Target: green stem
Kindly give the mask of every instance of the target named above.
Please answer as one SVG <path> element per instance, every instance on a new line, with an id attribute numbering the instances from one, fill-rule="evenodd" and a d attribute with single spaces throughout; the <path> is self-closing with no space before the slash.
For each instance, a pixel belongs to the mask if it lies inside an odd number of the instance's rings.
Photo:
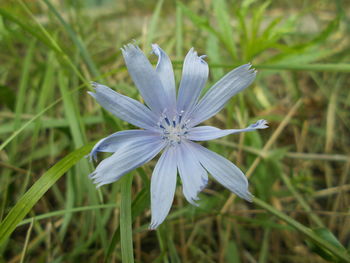
<path id="1" fill-rule="evenodd" d="M 120 224 L 121 246 L 122 262 L 129 263 L 133 263 L 134 261 L 133 249 L 132 232 L 132 228 L 131 205 L 131 197 L 132 175 L 125 175 L 121 180 L 121 197 L 120 220 Z"/>
<path id="2" fill-rule="evenodd" d="M 332 253 L 340 259 L 344 261 L 345 262 L 350 262 L 350 258 L 348 254 L 342 250 L 332 245 L 328 242 L 319 237 L 317 234 L 315 234 L 313 230 L 303 225 L 287 215 L 279 211 L 272 206 L 258 198 L 254 197 L 253 200 L 254 203 L 259 206 L 278 217 L 280 219 L 284 221 L 302 233 L 306 236 L 311 240 L 330 251 Z"/>

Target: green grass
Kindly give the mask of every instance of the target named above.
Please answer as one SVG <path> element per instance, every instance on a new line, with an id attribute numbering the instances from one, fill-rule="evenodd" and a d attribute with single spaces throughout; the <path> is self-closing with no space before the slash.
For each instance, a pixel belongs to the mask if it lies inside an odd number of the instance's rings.
<path id="1" fill-rule="evenodd" d="M 317 0 L 301 1 L 174 1 L 168 0 L 90 1 L 30 1 L 12 0 L 0 2 L 0 262 L 260 262 L 350 262 L 350 194 L 349 117 L 350 97 L 348 90 L 350 66 L 348 9 L 344 1 Z M 105 111 L 87 95 L 90 81 L 99 81 L 130 97 L 141 99 L 126 70 L 120 51 L 122 45 L 135 40 L 155 64 L 156 57 L 149 55 L 151 43 L 157 43 L 171 56 L 179 84 L 184 56 L 191 47 L 195 47 L 199 54 L 207 54 L 210 67 L 210 77 L 206 90 L 229 70 L 250 61 L 258 71 L 258 77 L 252 86 L 230 100 L 224 111 L 205 123 L 222 128 L 244 127 L 255 120 L 264 118 L 270 122 L 270 129 L 235 135 L 204 143 L 206 147 L 221 154 L 238 165 L 249 178 L 251 191 L 256 195 L 252 204 L 239 199 L 212 180 L 200 196 L 200 207 L 193 207 L 185 201 L 179 183 L 172 210 L 164 223 L 155 231 L 149 231 L 150 215 L 150 176 L 156 160 L 132 172 L 120 181 L 97 190 L 88 177 L 94 168 L 85 157 L 94 142 L 114 132 L 133 127 Z"/>

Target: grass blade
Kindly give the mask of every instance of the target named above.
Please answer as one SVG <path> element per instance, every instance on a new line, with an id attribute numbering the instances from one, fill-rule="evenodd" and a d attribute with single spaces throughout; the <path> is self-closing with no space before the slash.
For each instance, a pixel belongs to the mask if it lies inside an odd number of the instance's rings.
<path id="1" fill-rule="evenodd" d="M 337 247 L 327 241 L 323 239 L 316 233 L 311 229 L 303 225 L 297 221 L 285 214 L 279 211 L 275 208 L 267 203 L 258 198 L 254 197 L 253 200 L 254 203 L 259 206 L 278 217 L 280 219 L 284 221 L 296 229 L 301 233 L 308 237 L 311 240 L 322 247 L 328 250 L 337 257 L 345 262 L 350 262 L 350 259 L 349 254 L 344 251 L 344 250 Z"/>
<path id="2" fill-rule="evenodd" d="M 82 158 L 89 153 L 94 143 L 90 143 L 76 150 L 69 154 L 57 163 L 41 176 L 39 180 L 20 198 L 15 205 L 10 211 L 4 220 L 0 224 L 0 244 L 2 244 L 11 234 L 17 226 L 30 211 L 33 207 L 58 179 Z"/>
<path id="3" fill-rule="evenodd" d="M 11 21 L 16 24 L 21 28 L 23 29 L 42 42 L 50 48 L 56 51 L 57 52 L 58 51 L 55 46 L 51 44 L 49 40 L 47 40 L 44 36 L 40 34 L 38 29 L 32 25 L 27 22 L 23 22 L 13 15 L 2 8 L 0 8 L 0 15 L 4 18 Z"/>
<path id="4" fill-rule="evenodd" d="M 234 42 L 234 38 L 232 28 L 230 24 L 230 17 L 228 11 L 229 13 L 226 3 L 226 1 L 222 0 L 215 0 L 217 1 L 213 1 L 214 12 L 216 17 L 222 38 L 223 41 L 227 49 L 231 55 L 233 59 L 237 59 L 237 52 L 236 47 Z"/>
<path id="5" fill-rule="evenodd" d="M 131 204 L 131 189 L 133 176 L 130 174 L 124 176 L 121 180 L 121 198 L 120 221 L 120 226 L 121 244 L 122 262 L 129 263 L 133 263 L 134 261 L 133 249 L 132 232 L 132 227 Z"/>
<path id="6" fill-rule="evenodd" d="M 150 22 L 149 29 L 147 34 L 146 41 L 144 49 L 147 55 L 147 52 L 148 54 L 152 42 L 155 37 L 156 32 L 157 34 L 158 22 L 160 15 L 161 10 L 163 3 L 164 0 L 159 0 L 156 6 Z"/>
<path id="7" fill-rule="evenodd" d="M 320 63 L 304 64 L 290 63 L 292 64 L 279 63 L 277 64 L 255 64 L 252 66 L 256 69 L 271 70 L 279 70 L 302 71 L 306 71 L 327 72 L 350 72 L 350 63 Z M 243 63 L 225 64 L 213 64 L 209 63 L 209 68 L 219 68 L 232 69 L 236 67 L 241 65 Z M 181 61 L 174 61 L 174 68 L 181 68 Z"/>
<path id="8" fill-rule="evenodd" d="M 63 26 L 74 43 L 79 50 L 80 53 L 86 64 L 87 65 L 94 76 L 95 77 L 99 76 L 100 74 L 89 53 L 86 48 L 84 43 L 80 37 L 80 36 L 76 34 L 72 28 L 63 18 L 57 10 L 51 3 L 49 0 L 44 0 L 44 1 L 48 7 L 54 14 L 58 19 Z"/>
<path id="9" fill-rule="evenodd" d="M 87 211 L 100 209 L 117 208 L 119 205 L 116 203 L 106 204 L 88 206 L 76 207 L 68 209 L 60 210 L 38 215 L 37 216 L 25 219 L 16 226 L 20 226 L 25 225 L 31 223 L 32 220 L 38 221 L 58 216 L 63 216 L 68 213 L 74 213 Z"/>
<path id="10" fill-rule="evenodd" d="M 73 71 L 79 78 L 80 80 L 88 86 L 90 86 L 89 82 L 82 74 L 70 58 L 61 48 L 57 42 L 51 35 L 36 19 L 36 18 L 29 8 L 28 8 L 26 4 L 20 0 L 17 1 L 28 14 L 37 24 L 39 28 L 39 29 L 46 38 L 48 40 L 44 43 L 50 42 L 49 47 L 53 48 L 53 49 L 62 59 Z M 38 35 L 33 35 L 36 36 Z"/>

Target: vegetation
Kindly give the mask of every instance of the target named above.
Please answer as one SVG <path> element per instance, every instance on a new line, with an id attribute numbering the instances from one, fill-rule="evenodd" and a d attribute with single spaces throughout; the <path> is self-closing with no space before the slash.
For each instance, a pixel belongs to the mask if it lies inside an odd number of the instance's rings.
<path id="1" fill-rule="evenodd" d="M 0 2 L 0 262 L 231 262 L 350 262 L 350 177 L 350 137 L 349 48 L 349 7 L 346 0 L 269 1 L 245 0 L 174 1 L 168 0 L 149 1 L 139 0 L 38 1 L 10 0 Z M 208 55 L 210 78 L 207 88 L 236 66 L 251 62 L 258 71 L 258 77 L 252 86 L 232 99 L 220 114 L 206 122 L 220 128 L 242 128 L 259 119 L 267 119 L 271 128 L 254 132 L 238 134 L 204 143 L 206 147 L 221 154 L 239 166 L 249 178 L 251 191 L 255 196 L 253 204 L 241 200 L 212 180 L 200 196 L 199 207 L 192 206 L 184 200 L 179 180 L 173 207 L 165 222 L 155 231 L 149 231 L 150 215 L 150 178 L 155 161 L 132 172 L 116 183 L 97 189 L 88 177 L 95 165 L 84 158 L 96 141 L 114 132 L 132 127 L 101 108 L 87 93 L 91 81 L 97 81 L 135 99 L 140 97 L 126 70 L 120 48 L 134 39 L 148 55 L 153 43 L 158 43 L 174 61 L 176 81 L 180 81 L 183 58 L 189 49 L 194 46 L 199 53 Z M 151 62 L 156 62 L 156 56 L 150 55 Z"/>

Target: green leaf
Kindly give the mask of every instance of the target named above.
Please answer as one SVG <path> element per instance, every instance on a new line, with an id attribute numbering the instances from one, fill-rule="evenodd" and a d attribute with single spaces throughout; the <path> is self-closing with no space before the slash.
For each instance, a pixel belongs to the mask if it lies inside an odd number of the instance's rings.
<path id="1" fill-rule="evenodd" d="M 59 71 L 58 78 L 58 82 L 61 93 L 62 94 L 64 109 L 67 121 L 68 121 L 73 140 L 76 147 L 81 147 L 86 141 L 84 127 L 83 125 L 79 125 L 82 123 L 78 108 L 77 107 L 77 103 L 71 95 L 68 88 L 69 87 L 68 78 L 64 75 L 63 75 L 62 71 Z"/>
<path id="2" fill-rule="evenodd" d="M 134 199 L 132 202 L 132 220 L 134 221 L 150 204 L 150 181 L 146 174 L 141 167 L 138 170 L 144 183 L 144 187 L 142 189 Z M 115 230 L 114 232 L 106 253 L 105 257 L 104 262 L 110 262 L 110 258 L 116 246 L 120 240 L 120 224 Z"/>
<path id="3" fill-rule="evenodd" d="M 347 253 L 347 250 L 345 248 L 332 233 L 326 228 L 318 228 L 313 230 L 314 233 L 321 238 L 326 241 L 333 245 L 335 247 L 339 248 L 339 249 L 344 251 L 344 253 Z M 341 261 L 336 257 L 328 250 L 318 244 L 314 242 L 307 242 L 307 243 L 311 250 L 327 260 L 335 262 L 343 262 L 345 261 Z"/>
<path id="4" fill-rule="evenodd" d="M 57 52 L 58 51 L 55 46 L 50 43 L 50 42 L 46 37 L 41 34 L 40 30 L 27 21 L 22 21 L 18 19 L 18 17 L 13 15 L 5 10 L 1 8 L 0 9 L 0 15 L 4 18 L 13 22 L 36 38 L 38 39 L 46 45 Z"/>
<path id="5" fill-rule="evenodd" d="M 184 14 L 197 26 L 205 30 L 214 34 L 214 35 L 218 35 L 216 31 L 211 27 L 208 19 L 204 17 L 199 16 L 192 11 L 191 9 L 187 8 L 187 6 L 182 3 L 178 1 L 177 4 L 178 7 L 180 7 Z"/>
<path id="6" fill-rule="evenodd" d="M 25 219 L 16 226 L 20 226 L 31 223 L 32 220 L 38 221 L 54 217 L 63 216 L 68 213 L 75 213 L 89 211 L 94 210 L 118 208 L 116 207 L 120 206 L 116 203 L 107 203 L 109 204 L 104 204 L 88 206 L 76 207 L 68 209 L 60 210 L 58 210 L 51 212 L 38 215 L 37 216 Z"/>
<path id="7" fill-rule="evenodd" d="M 134 261 L 133 251 L 132 230 L 131 202 L 131 189 L 133 176 L 130 174 L 124 176 L 121 180 L 121 197 L 120 220 L 120 230 L 121 246 L 122 262 L 129 263 L 133 263 Z"/>
<path id="8" fill-rule="evenodd" d="M 40 178 L 20 199 L 16 204 L 10 211 L 6 217 L 0 224 L 0 245 L 8 238 L 18 225 L 45 193 L 49 190 L 51 186 L 55 184 L 58 179 L 74 165 L 82 158 L 90 152 L 94 143 L 90 143 L 76 150 L 69 154 L 57 163 L 46 172 Z"/>
<path id="9" fill-rule="evenodd" d="M 214 12 L 217 20 L 220 32 L 220 34 L 225 45 L 227 49 L 230 53 L 233 59 L 237 59 L 237 53 L 236 46 L 235 46 L 233 33 L 230 21 L 229 11 L 226 4 L 226 1 L 222 0 L 215 0 L 217 1 L 213 1 Z"/>

